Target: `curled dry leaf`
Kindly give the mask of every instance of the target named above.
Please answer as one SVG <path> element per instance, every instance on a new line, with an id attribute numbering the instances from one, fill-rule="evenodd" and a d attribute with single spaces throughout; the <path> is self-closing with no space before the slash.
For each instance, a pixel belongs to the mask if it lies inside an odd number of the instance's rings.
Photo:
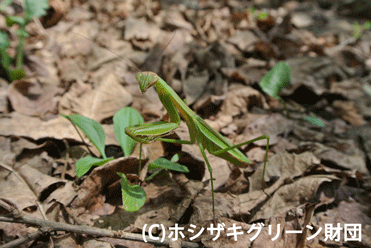
<path id="1" fill-rule="evenodd" d="M 189 77 L 183 82 L 183 86 L 184 92 L 186 96 L 186 101 L 188 105 L 192 104 L 202 95 L 206 88 L 208 84 L 209 76 L 206 70 L 204 70 L 198 75 L 194 75 Z"/>
<path id="2" fill-rule="evenodd" d="M 37 197 L 40 201 L 44 201 L 52 192 L 63 185 L 65 185 L 66 181 L 55 178 L 42 173 L 27 164 L 24 165 L 18 168 L 19 173 L 25 180 L 29 186 L 33 191 Z"/>
<path id="3" fill-rule="evenodd" d="M 304 202 L 314 202 L 320 200 L 315 197 L 318 197 L 318 190 L 322 183 L 327 182 L 333 182 L 334 180 L 338 181 L 339 179 L 337 177 L 329 175 L 314 175 L 301 178 L 293 183 L 283 186 L 275 192 L 273 196 L 262 206 L 260 210 L 256 213 L 251 221 L 262 219 L 266 219 L 272 216 L 286 212 L 289 209 L 298 206 Z"/>
<path id="4" fill-rule="evenodd" d="M 249 109 L 254 106 L 262 108 L 269 108 L 262 94 L 258 91 L 250 87 L 246 86 L 240 86 L 234 85 L 229 88 L 227 96 L 221 107 L 221 113 L 224 114 L 235 116 L 247 113 Z"/>
<path id="5" fill-rule="evenodd" d="M 250 114 L 244 119 L 240 121 L 245 128 L 242 134 L 235 137 L 233 143 L 237 144 L 258 137 L 262 135 L 268 135 L 270 139 L 269 144 L 272 145 L 276 144 L 281 139 L 280 135 L 285 134 L 291 131 L 294 127 L 294 122 L 286 118 L 279 114 L 275 114 L 265 115 L 259 117 L 254 120 L 254 115 Z M 266 140 L 259 140 L 253 143 L 260 146 L 266 146 Z"/>
<path id="6" fill-rule="evenodd" d="M 57 117 L 51 120 L 45 121 L 40 120 L 40 118 L 27 116 L 20 114 L 16 112 L 12 112 L 9 116 L 11 118 L 0 118 L 0 124 L 2 127 L 0 130 L 0 134 L 6 136 L 14 135 L 15 136 L 20 136 L 29 137 L 35 140 L 43 138 L 53 138 L 62 140 L 66 138 L 75 140 L 79 141 L 81 140 L 75 129 L 67 119 L 61 116 L 57 116 Z"/>
<path id="7" fill-rule="evenodd" d="M 325 146 L 319 143 L 311 144 L 311 150 L 317 157 L 321 159 L 323 164 L 329 163 L 329 165 L 333 166 L 337 166 L 351 170 L 356 170 L 365 175 L 369 175 L 369 171 L 367 168 L 365 160 L 363 158 L 363 154 L 359 154 L 355 153 L 351 154 L 346 154 L 335 149 L 330 147 Z"/>
<path id="8" fill-rule="evenodd" d="M 236 196 L 226 193 L 214 193 L 215 201 L 215 216 L 218 220 L 218 218 L 227 216 L 232 218 L 236 218 L 240 215 L 239 200 Z M 195 199 L 192 205 L 193 213 L 190 219 L 189 223 L 200 223 L 206 221 L 213 220 L 213 214 L 211 210 L 212 202 L 211 195 L 211 191 L 207 190 L 200 193 Z"/>
<path id="9" fill-rule="evenodd" d="M 335 111 L 341 118 L 355 126 L 361 126 L 365 124 L 365 120 L 363 119 L 362 115 L 359 114 L 357 109 L 353 102 L 351 101 L 345 101 L 335 100 L 332 104 L 333 107 Z"/>
<path id="10" fill-rule="evenodd" d="M 252 31 L 240 31 L 238 30 L 235 35 L 230 38 L 229 41 L 230 43 L 235 45 L 241 50 L 246 52 L 259 40 Z"/>
<path id="11" fill-rule="evenodd" d="M 1 167 L 0 170 L 1 175 L 0 179 L 2 187 L 0 187 L 0 199 L 4 199 L 20 211 L 24 211 L 31 215 L 35 217 L 43 218 L 39 211 L 38 212 L 38 207 L 36 203 L 34 194 L 30 190 L 18 177 L 6 170 Z M 15 191 L 18 194 L 14 194 Z"/>
<path id="12" fill-rule="evenodd" d="M 21 79 L 23 80 L 18 80 L 11 83 L 8 89 L 8 97 L 13 107 L 16 111 L 25 115 L 33 116 L 37 116 L 43 118 L 49 118 L 57 113 L 57 105 L 59 97 L 58 97 L 64 90 L 55 86 L 51 85 L 42 85 L 34 79 Z"/>
<path id="13" fill-rule="evenodd" d="M 220 158 L 210 154 L 206 152 L 207 157 L 213 170 L 214 184 L 214 189 L 217 189 L 223 185 L 227 183 L 230 173 L 230 169 L 226 160 Z M 197 144 L 192 145 L 183 145 L 182 150 L 199 158 L 201 161 L 203 157 Z M 183 121 L 180 126 L 176 131 L 176 133 L 180 138 L 182 140 L 190 140 L 189 135 L 188 128 Z M 210 174 L 206 172 L 203 181 L 210 179 Z M 211 187 L 209 185 L 209 190 Z M 206 163 L 205 166 L 206 168 Z"/>
<path id="14" fill-rule="evenodd" d="M 117 172 L 121 172 L 126 174 L 130 173 L 134 174 L 138 172 L 138 158 L 129 156 L 117 159 L 110 161 L 104 165 L 96 168 L 93 171 L 84 181 L 81 185 L 78 192 L 78 196 L 71 204 L 73 208 L 82 208 L 90 210 L 92 212 L 100 209 L 104 206 L 104 201 L 102 193 L 104 189 L 105 189 L 116 181 L 121 180 Z M 146 159 L 141 162 L 146 164 Z"/>
<path id="15" fill-rule="evenodd" d="M 315 215 L 313 219 L 316 228 L 322 228 L 323 231 L 326 225 L 331 224 L 335 227 L 339 223 L 343 228 L 345 223 L 346 224 L 354 223 L 361 224 L 362 228 L 361 230 L 362 234 L 361 242 L 354 243 L 358 247 L 365 247 L 370 246 L 371 242 L 369 234 L 367 232 L 371 223 L 371 218 L 367 212 L 369 211 L 367 207 L 357 202 L 352 199 L 348 199 L 345 201 L 340 202 L 336 208 L 330 208 L 323 212 L 320 212 Z M 344 246 L 346 246 L 351 242 L 344 242 L 344 232 L 340 232 L 339 241 L 335 242 L 330 240 L 329 239 L 325 240 L 325 233 L 321 232 L 317 237 L 319 241 L 326 245 L 340 245 L 339 242 Z M 365 199 L 368 203 L 370 201 Z"/>
<path id="16" fill-rule="evenodd" d="M 267 163 L 266 168 L 265 174 L 264 181 L 267 182 L 273 179 L 282 178 L 280 177 L 293 179 L 296 177 L 303 175 L 305 171 L 309 170 L 310 168 L 319 164 L 321 161 L 310 152 L 306 152 L 301 154 L 291 154 L 287 152 L 284 152 L 277 154 L 270 158 Z M 263 167 L 261 164 L 256 170 L 253 176 L 250 177 L 250 191 L 261 190 L 262 183 L 261 180 L 261 176 L 263 172 Z"/>
<path id="17" fill-rule="evenodd" d="M 132 101 L 132 97 L 120 83 L 114 75 L 111 72 L 101 83 L 96 89 L 84 92 L 87 88 L 81 85 L 81 82 L 69 92 L 62 97 L 58 112 L 68 115 L 75 113 L 88 117 L 98 122 L 99 122 L 114 115 L 118 110 L 129 105 Z"/>
<path id="18" fill-rule="evenodd" d="M 70 1 L 55 0 L 51 0 L 50 2 L 49 0 L 49 7 L 48 12 L 45 16 L 41 17 L 41 23 L 42 21 L 44 27 L 47 28 L 55 25 L 65 16 L 67 12 L 70 7 Z"/>
<path id="19" fill-rule="evenodd" d="M 344 80 L 348 78 L 347 73 L 344 72 L 342 68 L 335 63 L 334 60 L 329 57 L 322 56 L 313 58 L 311 57 L 305 57 L 291 58 L 286 61 L 291 69 L 291 74 L 292 78 L 291 85 L 282 90 L 282 94 L 289 94 L 293 93 L 296 89 L 303 85 L 305 86 L 317 95 L 321 95 L 327 91 L 326 84 L 326 79 L 332 76 L 341 79 L 339 80 Z"/>
<path id="20" fill-rule="evenodd" d="M 8 113 L 8 107 L 9 109 L 7 96 L 8 95 L 7 88 L 7 86 L 0 86 L 0 109 L 0 113 Z M 1 78 L 0 80 L 0 85 L 1 85 Z"/>
<path id="21" fill-rule="evenodd" d="M 131 40 L 135 46 L 139 47 L 143 50 L 147 50 L 153 48 L 157 41 L 161 33 L 159 26 L 154 23 L 148 23 L 144 17 L 139 19 L 133 17 L 129 17 L 125 23 L 125 40 Z"/>

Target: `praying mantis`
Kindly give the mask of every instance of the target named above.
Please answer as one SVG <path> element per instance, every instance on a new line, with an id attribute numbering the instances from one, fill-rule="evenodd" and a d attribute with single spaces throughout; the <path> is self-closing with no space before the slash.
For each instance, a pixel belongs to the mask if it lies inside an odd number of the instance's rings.
<path id="1" fill-rule="evenodd" d="M 212 206 L 213 218 L 215 221 L 214 187 L 213 183 L 212 168 L 206 156 L 205 149 L 211 154 L 228 161 L 238 166 L 246 166 L 251 162 L 238 148 L 244 145 L 252 143 L 256 141 L 266 139 L 267 141 L 266 149 L 263 172 L 263 180 L 266 165 L 269 147 L 269 135 L 263 135 L 256 138 L 233 146 L 228 140 L 210 126 L 200 117 L 195 114 L 188 106 L 174 91 L 169 85 L 155 73 L 151 72 L 138 72 L 135 77 L 139 84 L 141 92 L 144 94 L 150 87 L 155 86 L 158 95 L 161 102 L 167 111 L 170 118 L 169 122 L 162 121 L 126 127 L 125 132 L 126 134 L 141 144 L 149 143 L 156 140 L 164 142 L 180 144 L 193 144 L 197 143 L 204 159 L 207 165 L 208 170 L 210 174 L 210 179 L 212 195 Z M 180 116 L 184 119 L 188 127 L 190 136 L 190 141 L 164 138 L 163 137 L 167 134 L 173 131 L 179 127 L 181 120 Z"/>

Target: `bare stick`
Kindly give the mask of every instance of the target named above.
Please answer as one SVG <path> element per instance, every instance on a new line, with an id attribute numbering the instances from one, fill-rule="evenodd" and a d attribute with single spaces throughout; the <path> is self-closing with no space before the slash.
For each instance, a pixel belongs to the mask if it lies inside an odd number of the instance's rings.
<path id="1" fill-rule="evenodd" d="M 92 227 L 90 226 L 85 226 L 62 223 L 46 220 L 27 216 L 23 214 L 18 210 L 8 204 L 4 201 L 0 199 L 0 206 L 7 210 L 11 216 L 0 215 L 0 221 L 6 222 L 27 224 L 41 227 L 42 232 L 46 232 L 63 231 L 76 233 L 83 234 L 91 236 L 106 237 L 122 239 L 130 240 L 135 241 L 145 242 L 146 239 L 148 243 L 158 245 L 169 245 L 171 240 L 166 238 L 161 242 L 161 240 L 152 240 L 149 236 L 145 235 L 130 233 L 118 230 L 110 230 Z M 180 246 L 184 247 L 197 248 L 202 246 L 197 243 L 192 242 L 182 241 Z M 24 241 L 27 237 L 23 239 Z"/>
<path id="2" fill-rule="evenodd" d="M 29 242 L 35 240 L 41 236 L 44 233 L 40 230 L 37 231 L 30 234 L 26 234 L 26 235 L 22 237 L 9 242 L 1 246 L 0 247 L 1 248 L 14 248 L 19 247 L 24 244 Z"/>

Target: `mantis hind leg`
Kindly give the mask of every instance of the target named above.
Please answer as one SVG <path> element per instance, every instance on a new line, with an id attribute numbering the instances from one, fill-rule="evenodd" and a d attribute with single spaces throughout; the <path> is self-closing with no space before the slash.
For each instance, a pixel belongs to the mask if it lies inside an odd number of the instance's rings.
<path id="1" fill-rule="evenodd" d="M 266 167 L 267 158 L 269 149 L 269 136 L 267 135 L 264 135 L 260 136 L 251 140 L 244 142 L 241 143 L 230 147 L 212 152 L 210 153 L 216 156 L 223 153 L 227 152 L 230 150 L 241 147 L 241 146 L 246 145 L 252 143 L 256 141 L 265 139 L 267 140 L 266 151 L 265 155 L 263 171 L 262 178 L 262 182 L 264 182 L 264 178 Z"/>

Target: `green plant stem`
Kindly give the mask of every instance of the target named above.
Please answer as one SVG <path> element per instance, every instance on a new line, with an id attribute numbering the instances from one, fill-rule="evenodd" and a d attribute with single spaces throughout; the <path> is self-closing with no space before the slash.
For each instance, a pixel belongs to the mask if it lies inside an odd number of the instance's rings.
<path id="1" fill-rule="evenodd" d="M 142 143 L 140 143 L 140 147 L 139 158 L 139 166 L 138 177 L 140 177 L 141 169 L 141 163 L 142 149 Z"/>
<path id="2" fill-rule="evenodd" d="M 94 153 L 90 150 L 88 145 L 84 140 L 77 127 L 73 122 L 71 122 L 73 125 L 79 136 L 89 152 L 93 157 Z"/>
<path id="3" fill-rule="evenodd" d="M 16 62 L 16 70 L 22 69 L 23 61 L 24 52 L 23 49 L 26 37 L 27 37 L 25 29 L 25 26 L 22 26 L 19 32 L 19 44 L 17 49 Z"/>

